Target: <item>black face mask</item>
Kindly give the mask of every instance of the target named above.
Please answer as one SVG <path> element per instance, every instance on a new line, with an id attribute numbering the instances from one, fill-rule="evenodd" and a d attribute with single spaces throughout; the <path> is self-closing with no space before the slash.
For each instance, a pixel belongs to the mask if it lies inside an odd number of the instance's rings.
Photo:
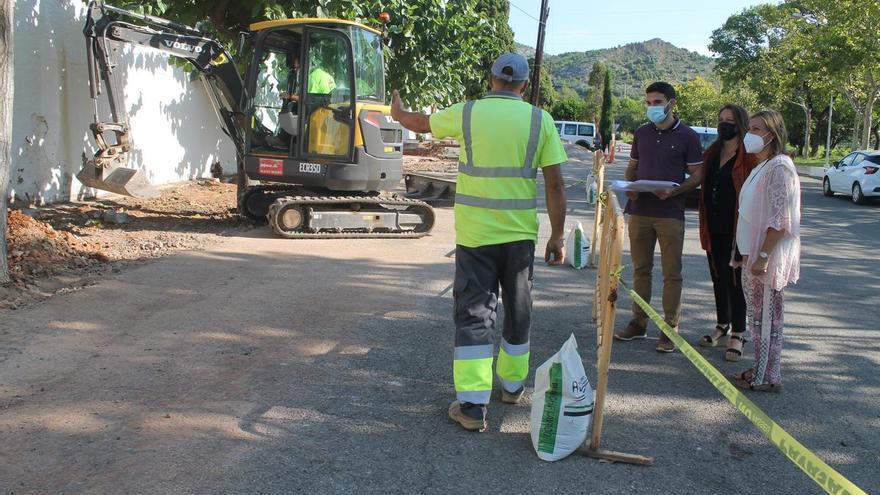
<path id="1" fill-rule="evenodd" d="M 723 141 L 727 141 L 734 138 L 738 136 L 739 130 L 735 123 L 723 122 L 718 124 L 718 131 L 719 135 Z"/>

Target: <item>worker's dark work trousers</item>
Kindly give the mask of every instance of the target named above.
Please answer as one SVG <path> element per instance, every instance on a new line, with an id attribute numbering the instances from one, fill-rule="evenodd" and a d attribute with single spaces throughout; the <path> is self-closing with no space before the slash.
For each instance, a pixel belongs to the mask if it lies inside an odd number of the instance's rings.
<path id="1" fill-rule="evenodd" d="M 490 398 L 493 380 L 492 374 L 494 334 L 499 296 L 499 288 L 503 300 L 504 314 L 501 344 L 495 369 L 503 387 L 509 392 L 516 392 L 523 384 L 529 369 L 529 337 L 532 303 L 531 294 L 535 243 L 531 241 L 518 241 L 504 244 L 469 248 L 460 245 L 456 247 L 456 270 L 453 288 L 454 302 L 454 319 L 456 327 L 453 373 L 457 397 L 462 403 L 487 404 Z"/>

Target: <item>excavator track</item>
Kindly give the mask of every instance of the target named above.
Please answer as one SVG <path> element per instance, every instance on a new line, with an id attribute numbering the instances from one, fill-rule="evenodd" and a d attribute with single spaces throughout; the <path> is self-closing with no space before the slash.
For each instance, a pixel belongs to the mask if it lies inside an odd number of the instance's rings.
<path id="1" fill-rule="evenodd" d="M 271 204 L 267 216 L 269 224 L 279 236 L 292 239 L 375 238 L 418 238 L 427 235 L 433 227 L 435 216 L 434 209 L 425 202 L 393 196 L 280 196 Z"/>

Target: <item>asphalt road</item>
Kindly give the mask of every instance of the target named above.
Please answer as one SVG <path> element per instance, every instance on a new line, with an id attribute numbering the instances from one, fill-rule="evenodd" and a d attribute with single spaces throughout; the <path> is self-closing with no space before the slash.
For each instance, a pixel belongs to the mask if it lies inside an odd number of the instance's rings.
<path id="1" fill-rule="evenodd" d="M 287 241 L 261 228 L 204 251 L 174 255 L 113 276 L 85 290 L 62 295 L 24 311 L 3 314 L 0 324 L 0 493 L 507 493 L 820 493 L 819 488 L 711 387 L 680 353 L 657 354 L 652 340 L 615 344 L 603 441 L 604 448 L 657 457 L 653 468 L 605 463 L 575 455 L 553 464 L 538 460 L 529 441 L 529 401 L 517 406 L 492 403 L 487 433 L 467 433 L 445 418 L 446 406 L 453 399 L 451 297 L 454 240 L 451 209 L 441 209 L 434 235 L 415 241 Z M 783 368 L 786 391 L 780 395 L 753 395 L 753 400 L 795 437 L 869 493 L 880 493 L 880 376 L 877 254 L 880 250 L 879 205 L 856 207 L 843 198 L 823 198 L 815 180 L 803 179 L 803 261 L 801 282 L 788 290 Z M 595 380 L 595 327 L 589 318 L 595 271 L 550 267 L 539 261 L 536 268 L 532 369 L 554 353 L 572 332 L 577 335 L 589 376 Z M 714 308 L 706 260 L 697 240 L 696 211 L 688 211 L 682 334 L 692 342 L 714 326 Z M 582 182 L 589 167 L 586 155 L 574 151 L 565 172 L 569 187 L 570 220 L 593 224 Z M 725 363 L 720 348 L 704 354 L 726 374 L 748 367 L 751 362 Z M 619 303 L 618 327 L 627 323 L 629 301 Z M 545 216 L 538 253 L 542 255 L 548 227 Z M 620 177 L 623 165 L 611 165 L 607 178 Z"/>

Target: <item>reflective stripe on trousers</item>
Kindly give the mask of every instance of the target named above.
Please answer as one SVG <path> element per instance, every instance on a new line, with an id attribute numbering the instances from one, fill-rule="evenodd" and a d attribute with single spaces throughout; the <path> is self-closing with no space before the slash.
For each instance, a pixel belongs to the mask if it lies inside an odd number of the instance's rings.
<path id="1" fill-rule="evenodd" d="M 453 368 L 454 381 L 458 400 L 462 402 L 468 402 L 476 404 L 489 404 L 492 386 L 493 345 L 476 345 L 456 347 Z M 515 392 L 522 387 L 529 371 L 529 343 L 514 345 L 502 339 L 501 345 L 495 365 L 495 370 L 504 389 L 510 392 Z"/>
<path id="2" fill-rule="evenodd" d="M 493 347 L 490 343 L 483 345 L 477 345 L 456 347 L 453 365 L 453 374 L 457 397 L 458 401 L 478 404 L 488 404 L 491 394 L 493 379 L 492 375 Z"/>

